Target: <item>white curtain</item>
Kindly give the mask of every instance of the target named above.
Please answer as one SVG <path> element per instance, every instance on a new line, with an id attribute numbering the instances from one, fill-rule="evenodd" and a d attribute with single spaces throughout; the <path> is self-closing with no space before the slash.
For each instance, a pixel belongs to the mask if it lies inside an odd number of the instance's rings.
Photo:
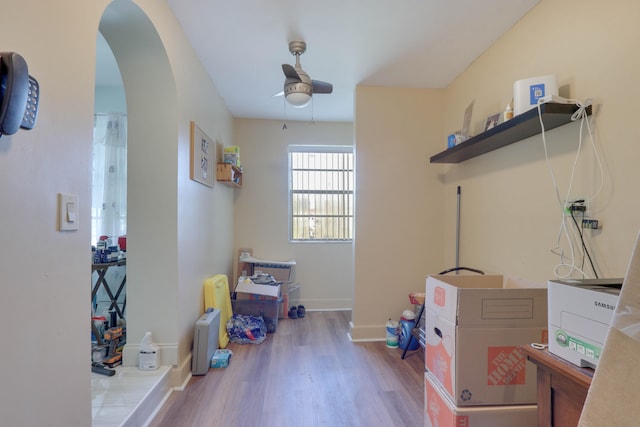
<path id="1" fill-rule="evenodd" d="M 126 235 L 127 205 L 127 119 L 125 114 L 119 113 L 95 114 L 94 121 L 92 191 L 92 244 L 96 244 L 100 236 L 104 235 L 112 237 Z"/>

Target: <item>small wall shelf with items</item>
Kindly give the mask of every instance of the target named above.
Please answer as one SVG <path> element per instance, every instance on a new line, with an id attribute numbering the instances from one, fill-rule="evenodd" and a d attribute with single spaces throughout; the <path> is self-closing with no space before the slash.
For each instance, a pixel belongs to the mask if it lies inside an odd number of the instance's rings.
<path id="1" fill-rule="evenodd" d="M 465 141 L 435 155 L 430 158 L 430 163 L 459 163 L 541 133 L 542 130 L 537 108 L 534 108 L 515 117 Z M 578 109 L 578 105 L 548 102 L 540 105 L 540 110 L 545 130 L 550 130 L 572 122 L 571 117 Z M 591 115 L 592 108 L 590 104 L 586 109 L 587 115 Z"/>
<path id="2" fill-rule="evenodd" d="M 218 181 L 225 185 L 229 186 L 233 188 L 242 188 L 242 170 L 238 167 L 232 164 L 228 163 L 217 163 L 217 172 L 216 176 Z"/>

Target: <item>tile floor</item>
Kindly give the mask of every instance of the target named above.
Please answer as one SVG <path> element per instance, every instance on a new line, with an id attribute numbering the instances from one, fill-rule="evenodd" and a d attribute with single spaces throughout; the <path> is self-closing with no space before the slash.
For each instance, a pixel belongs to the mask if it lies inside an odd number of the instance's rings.
<path id="1" fill-rule="evenodd" d="M 123 427 L 134 426 L 139 427 L 147 424 L 151 417 L 170 392 L 169 383 L 170 367 L 164 366 L 154 371 L 143 371 L 135 367 L 117 367 L 115 375 L 110 377 L 98 374 L 92 372 L 92 427 Z"/>

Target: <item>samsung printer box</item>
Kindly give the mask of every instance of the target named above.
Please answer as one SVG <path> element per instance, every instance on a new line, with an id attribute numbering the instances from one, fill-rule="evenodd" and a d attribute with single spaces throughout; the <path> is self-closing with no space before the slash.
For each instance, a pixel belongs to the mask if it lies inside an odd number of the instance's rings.
<path id="1" fill-rule="evenodd" d="M 623 280 L 619 279 L 595 279 L 556 281 L 548 281 L 549 335 L 549 351 L 554 354 L 578 366 L 596 368 L 617 303 Z"/>
<path id="2" fill-rule="evenodd" d="M 547 290 L 543 284 L 497 275 L 438 275 L 428 277 L 426 281 L 426 326 L 425 367 L 458 406 L 532 404 L 537 401 L 537 387 L 536 366 L 527 360 L 519 346 L 533 342 L 543 343 L 547 341 Z"/>

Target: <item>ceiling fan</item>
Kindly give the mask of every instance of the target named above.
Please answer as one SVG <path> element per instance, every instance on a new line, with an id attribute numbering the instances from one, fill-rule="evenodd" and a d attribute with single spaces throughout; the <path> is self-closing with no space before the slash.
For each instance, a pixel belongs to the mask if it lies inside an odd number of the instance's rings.
<path id="1" fill-rule="evenodd" d="M 315 80 L 311 80 L 308 74 L 301 68 L 300 61 L 300 55 L 306 51 L 306 43 L 302 41 L 291 41 L 289 44 L 289 50 L 296 58 L 295 67 L 288 64 L 282 64 L 282 68 L 285 76 L 284 91 L 276 95 L 284 95 L 288 103 L 294 107 L 299 108 L 305 107 L 310 101 L 313 94 L 328 94 L 332 93 L 333 87 L 331 83 Z"/>

